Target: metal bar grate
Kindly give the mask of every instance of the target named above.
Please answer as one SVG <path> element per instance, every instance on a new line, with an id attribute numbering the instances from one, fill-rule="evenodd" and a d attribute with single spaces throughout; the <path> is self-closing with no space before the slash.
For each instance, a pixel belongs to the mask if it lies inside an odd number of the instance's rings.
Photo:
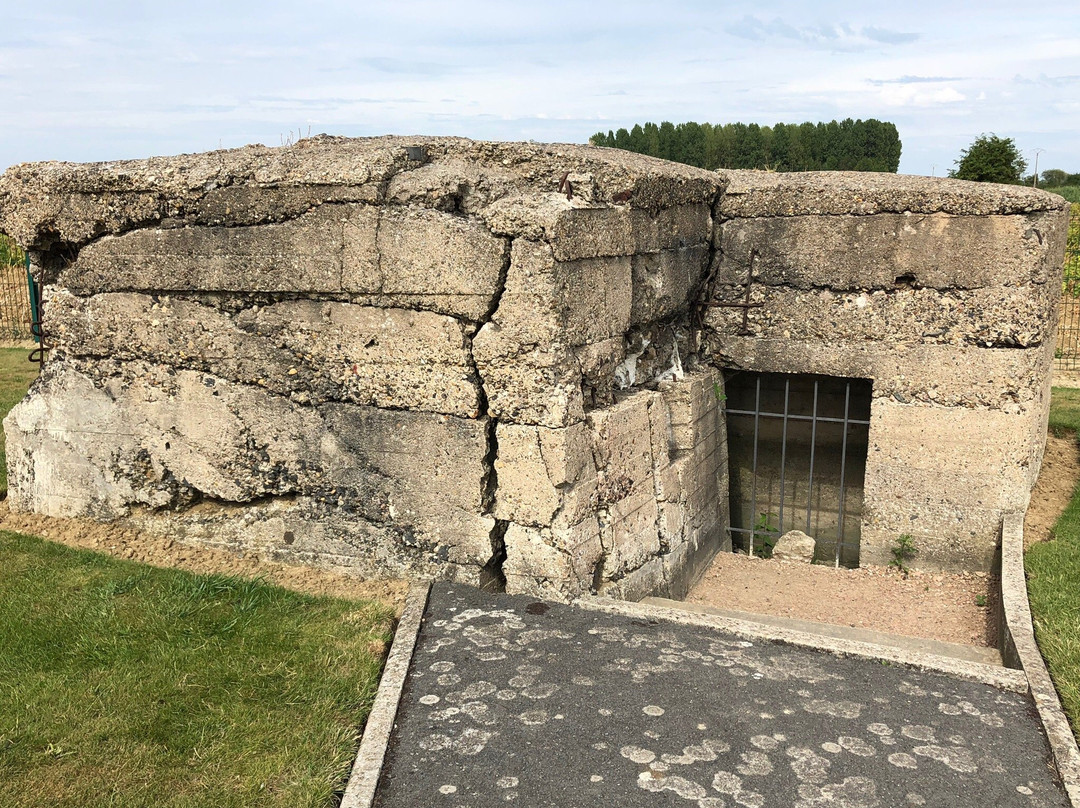
<path id="1" fill-rule="evenodd" d="M 729 448 L 731 512 L 730 529 L 736 551 L 769 556 L 778 536 L 797 526 L 816 539 L 818 560 L 833 565 L 857 566 L 862 509 L 862 489 L 869 436 L 871 381 L 806 375 L 730 372 L 726 383 Z"/>

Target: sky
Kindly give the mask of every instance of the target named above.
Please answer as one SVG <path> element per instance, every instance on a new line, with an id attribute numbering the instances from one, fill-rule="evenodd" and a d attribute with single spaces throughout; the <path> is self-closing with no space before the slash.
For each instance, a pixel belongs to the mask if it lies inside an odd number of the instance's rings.
<path id="1" fill-rule="evenodd" d="M 1013 138 L 1030 166 L 1080 172 L 1080 6 L 1074 2 L 892 2 L 634 2 L 439 0 L 435 2 L 188 0 L 181 3 L 0 0 L 0 95 L 7 111 L 0 135 L 0 170 L 17 162 L 45 160 L 98 161 L 204 151 L 256 143 L 276 145 L 318 132 L 359 137 L 386 134 L 457 135 L 480 139 L 586 142 L 591 134 L 647 121 L 776 123 L 872 117 L 896 123 L 903 145 L 900 173 L 944 176 L 964 148 L 983 132 Z"/>

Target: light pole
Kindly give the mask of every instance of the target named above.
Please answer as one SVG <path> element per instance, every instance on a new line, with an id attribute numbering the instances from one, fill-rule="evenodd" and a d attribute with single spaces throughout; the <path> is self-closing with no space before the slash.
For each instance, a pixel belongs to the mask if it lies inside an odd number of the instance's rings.
<path id="1" fill-rule="evenodd" d="M 1044 149 L 1040 148 L 1036 148 L 1034 151 L 1036 156 L 1035 159 L 1035 164 L 1033 178 L 1033 187 L 1037 188 L 1038 176 L 1038 168 L 1039 156 Z"/>

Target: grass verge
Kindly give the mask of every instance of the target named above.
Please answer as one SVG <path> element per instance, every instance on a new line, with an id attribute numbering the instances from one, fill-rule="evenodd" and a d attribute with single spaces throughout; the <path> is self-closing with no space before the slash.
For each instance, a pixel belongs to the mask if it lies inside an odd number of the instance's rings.
<path id="1" fill-rule="evenodd" d="M 1080 488 L 1078 488 L 1064 512 L 1055 524 L 1050 541 L 1033 544 L 1025 554 L 1028 591 L 1037 641 L 1075 733 L 1080 734 L 1080 647 L 1080 511 Z M 1080 390 L 1053 388 L 1051 401 L 1050 428 L 1057 435 L 1071 434 L 1075 437 L 1080 428 Z"/>
<path id="2" fill-rule="evenodd" d="M 25 396 L 30 383 L 38 376 L 38 365 L 28 361 L 29 350 L 22 348 L 0 348 L 0 420 Z M 7 491 L 7 468 L 4 435 L 0 429 L 0 493 Z"/>
<path id="3" fill-rule="evenodd" d="M 0 803 L 9 808 L 40 806 L 202 808 L 330 806 L 344 783 L 356 747 L 358 726 L 370 709 L 392 623 L 390 612 L 380 605 L 310 597 L 257 582 L 147 567 L 9 532 L 0 532 Z"/>
<path id="4" fill-rule="evenodd" d="M 1052 434 L 1058 437 L 1080 432 L 1080 389 L 1052 387 L 1049 421 L 1049 428 Z"/>

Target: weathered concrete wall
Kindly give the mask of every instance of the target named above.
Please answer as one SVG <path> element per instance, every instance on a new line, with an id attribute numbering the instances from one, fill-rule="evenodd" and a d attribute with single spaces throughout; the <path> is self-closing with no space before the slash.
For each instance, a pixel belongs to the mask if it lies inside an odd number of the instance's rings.
<path id="1" fill-rule="evenodd" d="M 744 300 L 752 250 L 756 254 L 750 292 L 753 303 L 745 333 L 740 309 L 710 308 L 706 317 L 706 354 L 721 366 L 793 373 L 814 373 L 874 380 L 862 528 L 863 563 L 887 563 L 896 537 L 909 533 L 920 552 L 916 565 L 986 569 L 992 563 L 1003 513 L 1025 508 L 1041 462 L 1049 400 L 1049 382 L 1067 217 L 1062 199 L 1021 188 L 883 175 L 727 173 L 728 189 L 717 207 L 713 302 Z"/>
<path id="2" fill-rule="evenodd" d="M 881 176 L 712 173 L 608 149 L 417 138 L 315 139 L 280 150 L 257 147 L 192 156 L 93 165 L 37 164 L 14 167 L 0 179 L 0 229 L 27 246 L 46 291 L 45 330 L 54 348 L 39 382 L 6 421 L 12 507 L 51 514 L 125 520 L 176 537 L 377 574 L 443 577 L 563 598 L 592 590 L 630 598 L 652 593 L 679 596 L 728 536 L 727 459 L 721 368 L 870 377 L 874 392 L 863 531 L 863 559 L 880 562 L 899 533 L 916 535 L 921 564 L 986 566 L 1003 511 L 1023 505 L 1038 467 L 1046 414 L 1054 296 L 1066 220 L 1054 197 L 1027 190 Z M 743 298 L 751 251 L 755 256 L 748 330 L 741 332 L 742 311 L 706 305 Z"/>
<path id="3" fill-rule="evenodd" d="M 205 155 L 86 166 L 43 164 L 15 167 L 0 180 L 0 227 L 30 248 L 36 274 L 46 283 L 45 329 L 54 348 L 39 383 L 8 420 L 12 507 L 57 515 L 131 520 L 146 530 L 374 574 L 446 577 L 563 597 L 594 589 L 632 598 L 656 591 L 678 594 L 726 538 L 725 433 L 715 370 L 693 365 L 689 314 L 711 261 L 712 210 L 724 181 L 711 173 L 597 149 L 414 138 L 358 140 L 318 138 L 284 149 L 249 148 Z"/>

